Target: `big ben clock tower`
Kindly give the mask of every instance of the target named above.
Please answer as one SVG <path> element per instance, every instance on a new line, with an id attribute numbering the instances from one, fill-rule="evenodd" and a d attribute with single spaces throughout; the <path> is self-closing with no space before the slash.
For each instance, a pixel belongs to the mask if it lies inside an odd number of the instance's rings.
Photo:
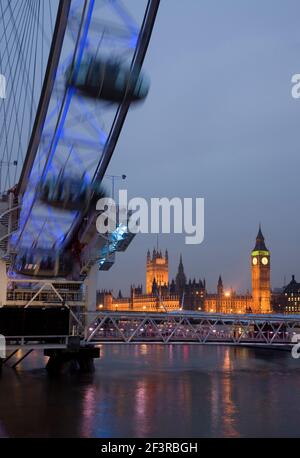
<path id="1" fill-rule="evenodd" d="M 256 239 L 256 244 L 251 254 L 252 282 L 253 306 L 253 313 L 271 313 L 271 309 L 270 298 L 271 294 L 270 287 L 270 252 L 266 247 L 263 235 L 261 230 L 261 226 L 259 226 L 259 230 Z"/>

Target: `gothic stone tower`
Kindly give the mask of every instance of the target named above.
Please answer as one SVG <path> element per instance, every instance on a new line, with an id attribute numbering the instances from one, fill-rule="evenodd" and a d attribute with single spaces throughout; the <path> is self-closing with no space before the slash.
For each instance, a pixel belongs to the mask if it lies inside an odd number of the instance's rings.
<path id="1" fill-rule="evenodd" d="M 164 257 L 161 252 L 154 249 L 153 251 L 152 258 L 151 258 L 149 249 L 147 254 L 146 275 L 146 293 L 151 295 L 152 291 L 153 283 L 154 279 L 158 287 L 168 285 L 168 252 L 166 251 Z"/>
<path id="2" fill-rule="evenodd" d="M 223 306 L 222 308 L 223 302 L 223 298 L 224 290 L 223 283 L 221 275 L 220 275 L 218 280 L 217 291 L 217 297 L 216 312 L 221 313 L 223 312 Z"/>
<path id="3" fill-rule="evenodd" d="M 252 312 L 255 313 L 271 313 L 270 297 L 271 295 L 270 286 L 270 253 L 265 244 L 260 225 L 256 240 L 256 244 L 251 254 L 252 282 L 253 305 Z"/>
<path id="4" fill-rule="evenodd" d="M 181 301 L 186 285 L 186 277 L 184 272 L 184 268 L 182 259 L 182 255 L 180 255 L 180 260 L 178 268 L 178 272 L 176 276 L 176 290 L 177 294 L 179 294 Z"/>

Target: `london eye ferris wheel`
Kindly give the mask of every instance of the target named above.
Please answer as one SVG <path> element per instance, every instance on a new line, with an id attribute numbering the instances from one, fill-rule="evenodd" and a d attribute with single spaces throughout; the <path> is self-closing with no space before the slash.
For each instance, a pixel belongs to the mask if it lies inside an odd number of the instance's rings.
<path id="1" fill-rule="evenodd" d="M 0 74 L 5 76 L 6 94 L 0 101 L 0 188 L 2 202 L 0 220 L 0 257 L 10 264 L 10 275 L 77 277 L 86 275 L 91 265 L 98 261 L 99 267 L 105 269 L 111 266 L 110 258 L 116 251 L 125 249 L 128 242 L 122 229 L 106 238 L 100 238 L 95 229 L 95 199 L 103 193 L 101 184 L 116 145 L 130 105 L 144 99 L 150 86 L 142 67 L 159 6 L 159 0 L 0 0 Z"/>

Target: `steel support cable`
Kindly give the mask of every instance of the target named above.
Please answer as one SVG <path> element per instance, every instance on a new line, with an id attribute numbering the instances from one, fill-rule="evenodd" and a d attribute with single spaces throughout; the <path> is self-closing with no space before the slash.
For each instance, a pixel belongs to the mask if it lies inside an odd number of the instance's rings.
<path id="1" fill-rule="evenodd" d="M 17 40 L 15 40 L 16 45 L 14 57 L 14 62 L 16 58 L 19 57 L 18 55 Z M 13 82 L 12 85 L 14 84 L 15 78 L 16 75 L 10 72 L 9 75 L 12 79 Z M 7 108 L 10 109 L 11 103 L 13 103 L 13 99 L 10 98 L 8 102 L 8 104 Z M 20 65 L 18 65 L 19 69 L 23 71 L 23 67 Z M 1 141 L 1 136 L 0 135 L 0 139 Z M 1 145 L 1 142 L 0 143 Z"/>
<path id="2" fill-rule="evenodd" d="M 4 135 L 7 140 L 8 133 L 7 122 L 6 112 L 7 110 L 6 104 L 4 101 L 1 108 L 3 108 L 4 114 L 4 130 L 3 128 L 1 133 L 2 137 Z M 4 70 L 4 64 L 2 61 L 3 58 L 0 54 L 0 67 L 3 68 L 3 72 Z M 2 15 L 3 20 L 4 22 L 4 17 L 2 4 L 2 0 L 1 0 L 0 5 L 1 5 Z M 7 153 L 7 148 L 4 148 L 2 159 L 3 160 L 5 153 L 6 151 Z M 3 34 L 6 38 L 6 26 L 4 23 L 4 34 Z M 1 188 L 0 191 L 1 193 Z M 1 135 L 0 137 L 1 139 Z M 0 143 L 1 145 L 1 141 Z"/>
<path id="3" fill-rule="evenodd" d="M 12 89 L 12 93 L 13 107 L 15 108 L 16 118 L 15 127 L 17 127 L 19 136 L 21 135 L 18 119 L 17 113 L 18 113 L 16 101 L 15 85 L 13 84 L 11 85 Z M 9 52 L 8 55 L 8 64 L 11 78 L 13 74 L 13 70 L 11 60 L 11 56 Z M 4 30 L 4 34 L 6 43 L 6 47 L 8 50 L 8 40 L 6 30 L 6 25 L 5 23 Z M 7 157 L 8 165 L 11 159 L 11 154 L 9 155 L 7 149 Z M 3 18 L 3 12 L 2 1 L 0 5 L 2 16 Z M 12 148 L 13 146 L 14 137 L 13 135 Z M 7 148 L 7 143 L 8 139 L 6 139 L 6 146 Z"/>
<path id="4" fill-rule="evenodd" d="M 32 53 L 34 41 L 34 26 L 33 26 L 31 41 L 30 56 L 30 60 L 29 65 L 27 65 L 27 61 L 24 57 L 24 53 L 22 48 L 20 45 L 19 33 L 14 21 L 13 22 L 13 26 L 16 39 L 16 42 L 19 48 L 19 52 L 20 62 L 24 67 L 24 73 L 27 77 L 26 79 L 28 84 L 28 88 L 29 88 L 28 94 L 34 94 L 34 89 L 31 85 L 28 68 L 30 69 L 31 67 Z M 33 19 L 33 17 L 31 17 L 31 21 L 30 25 L 32 25 Z M 28 56 L 28 48 L 27 50 L 26 57 Z M 35 8 L 36 6 L 36 2 L 34 2 Z M 36 109 L 36 104 L 35 107 Z"/>
<path id="5" fill-rule="evenodd" d="M 15 39 L 11 48 L 10 50 L 8 45 L 10 41 L 13 37 L 13 33 L 12 29 L 8 38 L 6 36 L 6 24 L 5 26 L 3 22 L 3 29 L 4 31 L 2 37 L 2 42 L 6 37 L 6 42 L 7 44 L 4 50 L 4 52 L 0 53 L 0 62 L 1 62 L 0 66 L 0 70 L 1 70 L 1 66 L 3 66 L 3 72 L 5 72 L 6 73 L 4 69 L 5 57 L 4 57 L 8 50 L 9 48 L 9 54 L 12 54 L 14 49 L 15 43 Z M 24 15 L 23 10 L 26 8 L 20 8 L 17 15 L 17 18 L 19 18 L 19 26 L 21 23 L 24 28 L 24 24 L 22 21 L 22 17 L 24 20 Z M 4 107 L 0 106 L 0 111 Z M 1 47 L 1 42 L 0 45 Z"/>
<path id="6" fill-rule="evenodd" d="M 24 98 L 23 109 L 21 127 L 22 125 L 22 133 L 23 131 L 24 119 L 25 112 L 25 108 L 27 108 L 27 93 L 31 94 L 30 93 L 29 82 L 29 76 L 28 78 L 24 78 L 20 81 L 22 81 L 20 93 L 20 98 L 22 94 L 22 92 L 21 92 L 25 85 L 27 90 L 24 94 Z M 19 45 L 19 50 L 24 48 L 27 49 L 26 55 L 25 56 L 25 60 L 27 61 L 29 49 L 29 46 L 27 46 L 27 42 L 29 45 L 30 36 L 29 32 L 25 38 L 25 42 L 23 46 L 23 37 Z M 24 138 L 20 137 L 19 138 L 18 152 L 23 152 L 21 145 L 23 139 Z M 33 20 L 29 10 L 28 11 L 28 15 L 30 22 L 30 26 Z M 18 78 L 22 73 L 23 67 L 19 66 L 20 69 Z M 14 26 L 17 31 L 19 29 L 18 28 L 15 23 Z M 23 159 L 23 154 L 22 156 L 22 161 Z M 30 27 L 27 28 L 30 29 Z"/>
<path id="7" fill-rule="evenodd" d="M 7 11 L 8 9 L 8 6 L 7 6 L 4 11 L 4 16 Z M 1 0 L 0 0 L 1 2 L 3 1 Z"/>
<path id="8" fill-rule="evenodd" d="M 10 112 L 10 119 L 9 124 L 11 124 L 12 120 L 12 116 L 13 112 L 11 106 L 11 105 L 13 102 L 13 98 L 11 98 L 8 103 L 7 109 L 7 113 L 5 117 L 6 118 L 4 121 L 6 124 L 6 120 L 9 112 Z M 9 76 L 15 80 L 16 74 L 12 75 L 10 71 L 10 73 Z M 22 66 L 19 66 L 19 76 L 22 70 Z M 1 136 L 0 134 L 0 145 L 1 145 L 3 137 L 3 135 Z M 17 56 L 17 47 L 15 53 L 14 57 L 14 61 Z M 26 20 L 24 23 L 24 28 L 26 24 Z M 6 108 L 6 103 L 5 105 L 5 110 Z M 25 28 L 24 30 L 26 30 Z M 18 79 L 19 81 L 19 78 Z"/>
<path id="9" fill-rule="evenodd" d="M 4 57 L 7 50 L 8 49 L 5 49 L 3 54 L 0 53 L 0 70 L 1 72 L 2 60 Z M 19 10 L 18 16 L 18 18 L 21 11 L 22 13 L 24 9 L 25 9 L 24 7 L 22 11 L 21 7 Z M 0 113 L 1 113 L 3 106 L 1 103 L 0 108 Z M 11 22 L 13 19 L 13 15 L 11 15 L 10 18 Z M 3 40 L 4 38 L 4 33 L 3 31 L 2 38 Z M 21 13 L 20 20 L 21 22 L 22 16 L 22 15 Z M 2 21 L 4 25 L 4 21 L 2 17 Z M 12 31 L 10 36 L 12 36 L 13 32 Z M 4 72 L 4 66 L 2 71 Z"/>
<path id="10" fill-rule="evenodd" d="M 42 88 L 44 77 L 44 43 L 42 40 L 41 62 L 41 86 Z M 45 3 L 43 0 L 42 5 L 42 19 L 43 29 L 44 27 L 44 13 L 45 15 L 44 7 Z M 51 28 L 51 34 L 52 32 L 52 26 Z M 49 50 L 51 46 L 51 42 L 49 48 Z M 39 162 L 39 166 L 40 168 L 40 164 Z"/>
<path id="11" fill-rule="evenodd" d="M 36 71 L 37 59 L 38 40 L 38 22 L 36 21 L 37 26 L 36 29 L 36 39 L 34 55 L 34 63 L 32 79 L 32 87 L 35 88 Z M 30 119 L 30 125 L 32 125 L 33 111 L 33 107 L 31 104 Z M 40 11 L 40 2 L 38 2 L 38 8 L 37 15 L 39 15 Z M 30 133 L 28 136 L 28 142 L 30 138 Z"/>
<path id="12" fill-rule="evenodd" d="M 23 130 L 25 115 L 25 110 L 27 106 L 27 96 L 24 92 L 24 86 L 28 86 L 27 83 L 26 78 L 22 78 L 20 88 L 19 83 L 20 79 L 23 74 L 23 70 L 22 66 L 19 66 L 19 70 L 15 76 L 17 87 L 17 97 L 19 88 L 19 103 L 20 109 L 18 110 L 22 113 L 21 124 L 21 131 L 23 134 Z M 29 41 L 30 37 L 29 32 L 29 27 L 27 27 L 28 21 L 30 21 L 31 16 L 28 10 L 27 16 L 24 20 L 24 26 L 26 31 L 26 35 L 22 37 L 21 45 L 23 46 L 23 40 L 26 48 L 27 39 Z M 18 153 L 17 160 L 23 160 L 23 149 L 21 145 L 23 140 L 23 136 L 21 135 L 18 140 L 19 142 L 16 148 Z M 15 135 L 16 125 L 13 134 L 13 140 Z M 23 98 L 23 110 L 21 110 L 22 102 Z M 14 139 L 12 143 L 12 149 L 14 146 Z M 15 177 L 17 172 L 17 167 L 15 170 Z M 15 179 L 14 182 L 15 185 Z M 27 55 L 26 58 L 27 60 Z"/>
<path id="13" fill-rule="evenodd" d="M 5 23 L 8 25 L 9 25 L 12 20 L 13 15 L 11 13 L 8 20 L 9 21 Z M 14 6 L 13 12 L 15 11 L 19 1 L 23 2 L 21 1 L 23 0 L 17 0 Z M 3 13 L 1 18 L 1 22 L 4 24 L 5 13 Z M 0 37 L 0 45 L 4 37 L 4 31 Z M 7 12 L 11 8 L 9 3 L 7 7 L 6 6 L 6 10 Z M 18 15 L 19 17 L 20 11 L 22 11 L 21 6 L 18 11 L 17 17 Z M 26 8 L 23 3 L 23 9 L 25 9 Z M 2 0 L 1 3 L 2 5 Z M 22 3 L 21 4 L 22 6 Z"/>
<path id="14" fill-rule="evenodd" d="M 12 25 L 18 20 L 19 16 L 19 15 L 22 11 L 21 17 L 20 15 L 21 21 L 24 14 L 24 9 L 25 11 L 28 7 L 23 5 L 23 10 L 20 9 L 17 15 L 16 19 L 14 19 L 14 15 L 12 9 L 11 12 L 10 21 Z M 11 41 L 13 42 L 13 48 L 16 44 L 16 35 L 13 29 L 14 28 L 10 28 L 10 34 L 9 36 L 8 43 Z M 2 41 L 4 40 L 7 27 L 8 27 L 8 23 L 4 23 L 2 20 L 3 24 L 3 28 Z M 2 55 L 3 60 L 5 56 L 11 52 L 11 50 L 7 45 Z M 11 8 L 10 6 L 9 4 L 9 8 Z"/>
<path id="15" fill-rule="evenodd" d="M 45 30 L 42 26 L 40 22 L 40 9 L 41 1 L 42 1 L 42 5 L 44 5 L 44 0 L 39 0 L 38 1 L 38 11 L 37 15 L 36 12 L 34 10 L 32 11 L 34 18 L 38 25 L 39 30 L 40 29 L 44 36 L 46 42 L 47 42 L 50 48 L 51 45 L 51 40 L 47 34 L 46 35 Z"/>
<path id="16" fill-rule="evenodd" d="M 49 0 L 48 4 L 49 3 L 50 18 L 51 30 L 52 34 L 53 32 L 53 23 L 52 8 L 52 0 Z"/>
<path id="17" fill-rule="evenodd" d="M 41 88 L 43 83 L 44 64 L 44 40 L 42 40 L 41 59 L 41 64 L 40 68 L 41 72 L 40 76 L 41 78 Z M 44 31 L 44 22 L 45 10 L 44 8 L 45 4 L 44 0 L 42 2 L 42 28 Z M 51 43 L 50 41 L 49 44 L 49 48 L 50 50 Z"/>
<path id="18" fill-rule="evenodd" d="M 8 130 L 7 127 L 6 110 L 6 105 L 7 104 L 3 103 L 4 111 L 4 133 L 6 140 L 7 143 Z M 1 8 L 2 6 L 2 0 L 1 2 Z M 1 176 L 2 174 L 2 169 L 1 171 Z M 2 153 L 5 154 L 5 153 L 6 152 Z M 1 193 L 1 188 L 0 191 Z"/>
<path id="19" fill-rule="evenodd" d="M 23 132 L 24 123 L 25 117 L 25 109 L 27 108 L 28 102 L 27 98 L 30 93 L 30 91 L 28 87 L 30 83 L 29 75 L 28 74 L 28 78 L 24 78 L 24 83 L 22 84 L 22 88 L 23 90 L 25 84 L 27 90 L 24 94 L 23 102 L 22 121 L 21 120 L 22 132 Z M 22 156 L 22 160 L 23 160 L 24 154 L 23 155 L 24 150 L 22 147 L 21 142 L 24 142 L 24 138 L 20 137 L 19 138 L 19 144 L 17 149 L 19 154 L 18 155 L 18 162 L 20 159 L 20 155 Z M 28 133 L 30 128 L 31 128 L 30 124 L 27 123 L 27 131 Z M 15 176 L 16 178 L 17 169 L 16 167 L 15 172 Z M 31 99 L 31 106 L 34 102 L 34 99 L 33 102 Z M 27 60 L 27 54 L 25 58 L 26 62 Z M 22 49 L 22 42 L 20 48 Z M 14 179 L 14 185 L 15 183 L 16 179 L 15 181 Z M 26 120 L 27 122 L 27 117 Z M 25 135 L 25 130 L 24 133 Z"/>

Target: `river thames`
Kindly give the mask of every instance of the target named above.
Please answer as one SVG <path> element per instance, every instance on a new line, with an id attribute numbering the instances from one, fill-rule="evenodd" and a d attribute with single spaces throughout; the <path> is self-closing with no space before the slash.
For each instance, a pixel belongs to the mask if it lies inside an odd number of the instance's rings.
<path id="1" fill-rule="evenodd" d="M 44 368 L 46 359 L 39 353 L 34 354 L 16 371 L 5 367 L 0 380 L 0 437 L 96 437 L 100 438 L 137 437 L 149 438 L 154 437 L 184 438 L 193 437 L 299 437 L 300 399 L 300 360 L 294 360 L 289 352 L 268 350 L 213 346 L 187 345 L 134 345 L 130 346 L 108 345 L 101 347 L 101 357 L 96 363 L 96 372 L 92 375 L 64 375 L 54 379 L 48 377 Z"/>

